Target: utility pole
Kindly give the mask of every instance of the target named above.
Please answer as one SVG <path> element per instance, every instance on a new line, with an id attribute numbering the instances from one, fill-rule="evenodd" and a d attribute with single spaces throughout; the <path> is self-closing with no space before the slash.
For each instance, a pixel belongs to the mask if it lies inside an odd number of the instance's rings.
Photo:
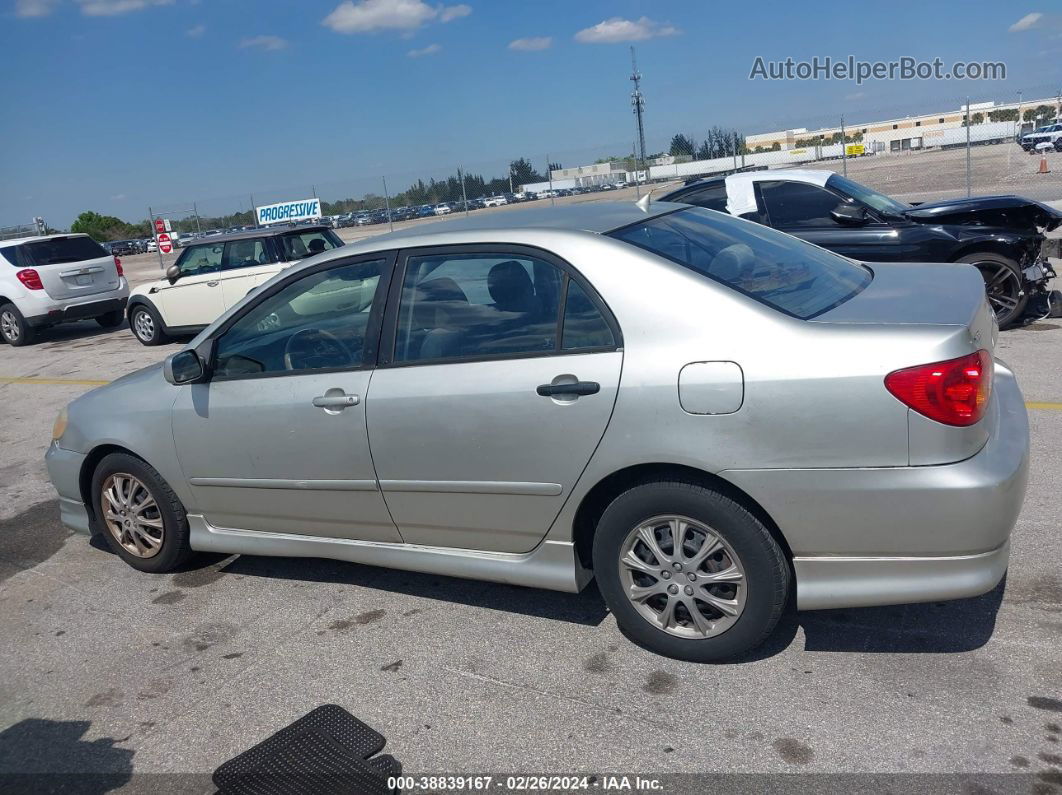
<path id="1" fill-rule="evenodd" d="M 260 228 L 258 221 L 258 218 L 256 210 L 255 205 L 253 194 L 250 194 L 251 211 L 256 229 Z"/>
<path id="2" fill-rule="evenodd" d="M 971 152 L 970 129 L 971 125 L 970 108 L 970 99 L 968 95 L 966 103 L 966 194 L 968 199 L 971 195 Z"/>
<path id="3" fill-rule="evenodd" d="M 196 226 L 197 234 L 201 235 L 201 229 L 200 218 L 197 211 L 197 206 L 195 202 L 193 204 L 193 212 L 195 216 L 196 222 Z"/>
<path id="4" fill-rule="evenodd" d="M 458 173 L 461 182 L 462 198 L 462 202 L 465 215 L 468 216 L 469 214 L 465 182 L 465 175 L 462 169 L 459 166 Z M 511 179 L 511 170 L 510 172 L 510 181 Z"/>
<path id="5" fill-rule="evenodd" d="M 847 158 L 846 153 L 847 147 L 845 129 L 843 114 L 840 118 L 841 139 L 842 151 L 843 175 L 847 178 Z"/>
<path id="6" fill-rule="evenodd" d="M 645 139 L 643 118 L 644 108 L 644 99 L 640 89 L 641 76 L 637 68 L 635 50 L 633 44 L 630 48 L 632 64 L 632 72 L 630 79 L 634 85 L 634 90 L 631 95 L 631 104 L 637 121 L 640 169 L 644 172 L 646 164 Z M 640 180 L 636 174 L 636 183 Z"/>
<path id="7" fill-rule="evenodd" d="M 552 175 L 552 170 L 551 166 L 550 157 L 547 153 L 547 171 L 549 183 L 549 187 L 551 206 L 555 206 L 555 199 L 553 194 Z"/>
<path id="8" fill-rule="evenodd" d="M 394 227 L 393 218 L 390 207 L 390 203 L 388 190 L 386 181 L 386 177 L 382 177 L 383 188 L 385 199 L 385 206 L 388 218 L 390 231 L 394 232 Z"/>

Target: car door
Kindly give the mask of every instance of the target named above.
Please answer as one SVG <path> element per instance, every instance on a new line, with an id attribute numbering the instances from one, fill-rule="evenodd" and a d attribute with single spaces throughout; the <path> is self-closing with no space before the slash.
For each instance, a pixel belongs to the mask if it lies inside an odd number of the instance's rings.
<path id="1" fill-rule="evenodd" d="M 266 281 L 281 270 L 281 265 L 277 263 L 274 250 L 265 237 L 233 240 L 225 243 L 222 264 L 221 283 L 224 307 L 228 309 L 240 301 L 249 290 Z"/>
<path id="2" fill-rule="evenodd" d="M 220 276 L 225 245 L 219 241 L 190 247 L 183 250 L 176 263 L 180 274 L 175 281 L 162 280 L 152 298 L 162 317 L 164 324 L 171 329 L 207 325 L 221 315 L 225 308 Z"/>
<path id="3" fill-rule="evenodd" d="M 569 265 L 539 250 L 494 244 L 414 250 L 404 255 L 391 290 L 381 362 L 373 377 L 367 405 L 370 445 L 384 497 L 405 542 L 520 554 L 534 548 L 545 535 L 599 443 L 611 416 L 620 378 L 622 351 L 619 328 L 599 298 Z"/>
<path id="4" fill-rule="evenodd" d="M 214 337 L 213 372 L 210 382 L 182 387 L 172 412 L 172 429 L 182 469 L 190 484 L 196 509 L 213 526 L 253 531 L 389 542 L 401 540 L 380 493 L 369 450 L 365 419 L 366 397 L 378 345 L 379 328 L 393 257 L 375 254 L 324 263 L 273 284 L 225 323 Z"/>
<path id="5" fill-rule="evenodd" d="M 902 247 L 897 246 L 896 234 L 892 227 L 882 222 L 868 210 L 867 223 L 857 226 L 840 224 L 831 217 L 830 212 L 846 199 L 833 191 L 813 184 L 787 180 L 769 180 L 756 183 L 757 200 L 766 212 L 767 222 L 770 226 L 840 254 L 862 261 L 902 261 L 909 256 Z"/>

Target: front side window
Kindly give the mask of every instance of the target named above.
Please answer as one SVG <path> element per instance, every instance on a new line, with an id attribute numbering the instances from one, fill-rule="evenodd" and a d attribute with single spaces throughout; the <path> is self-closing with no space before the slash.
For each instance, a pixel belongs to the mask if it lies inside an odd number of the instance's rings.
<path id="1" fill-rule="evenodd" d="M 872 274 L 866 267 L 794 237 L 767 227 L 695 208 L 690 208 L 647 219 L 614 231 L 609 235 L 664 257 L 789 315 L 805 319 L 824 313 L 862 291 L 871 282 Z"/>
<path id="2" fill-rule="evenodd" d="M 780 228 L 836 226 L 836 223 L 829 213 L 842 201 L 834 194 L 818 185 L 782 180 L 760 182 L 759 186 L 764 204 L 772 225 Z"/>
<path id="3" fill-rule="evenodd" d="M 238 269 L 268 264 L 270 260 L 264 239 L 259 238 L 230 241 L 225 244 L 221 265 L 223 270 Z"/>
<path id="4" fill-rule="evenodd" d="M 219 272 L 222 268 L 224 245 L 220 243 L 193 246 L 185 249 L 176 263 L 182 277 Z"/>
<path id="5" fill-rule="evenodd" d="M 834 174 L 826 183 L 877 211 L 888 215 L 901 216 L 906 210 L 911 209 L 911 205 L 899 201 L 839 175 Z"/>
<path id="6" fill-rule="evenodd" d="M 408 257 L 399 305 L 394 354 L 395 363 L 531 355 L 616 347 L 613 333 L 594 304 L 562 268 L 526 253 L 455 253 Z M 561 318 L 561 306 L 566 295 L 568 306 Z"/>
<path id="7" fill-rule="evenodd" d="M 287 285 L 277 293 L 262 300 L 243 315 L 217 340 L 215 374 L 223 377 L 285 372 L 305 372 L 324 369 L 359 368 L 369 364 L 365 359 L 365 342 L 372 308 L 385 262 L 380 260 L 344 265 L 309 274 Z"/>
<path id="8" fill-rule="evenodd" d="M 341 247 L 343 243 L 334 232 L 329 229 L 316 229 L 309 231 L 283 235 L 277 238 L 283 261 L 293 261 L 303 259 L 336 248 Z"/>

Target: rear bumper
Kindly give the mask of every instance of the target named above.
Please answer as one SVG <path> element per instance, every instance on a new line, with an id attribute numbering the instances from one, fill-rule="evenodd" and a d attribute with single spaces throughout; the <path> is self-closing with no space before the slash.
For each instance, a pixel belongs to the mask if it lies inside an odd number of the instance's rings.
<path id="1" fill-rule="evenodd" d="M 45 313 L 25 317 L 27 324 L 32 327 L 41 327 L 53 325 L 58 323 L 96 317 L 113 312 L 123 313 L 128 299 L 124 296 L 120 297 L 74 304 L 58 304 L 50 309 Z"/>
<path id="2" fill-rule="evenodd" d="M 1012 373 L 998 361 L 989 418 L 990 438 L 981 451 L 966 460 L 948 465 L 857 469 L 751 470 L 723 472 L 724 476 L 756 499 L 778 524 L 794 554 L 798 606 L 805 609 L 894 604 L 968 597 L 991 590 L 1006 570 L 1010 534 L 1021 508 L 1027 483 L 1029 450 L 1028 421 L 1023 398 Z"/>

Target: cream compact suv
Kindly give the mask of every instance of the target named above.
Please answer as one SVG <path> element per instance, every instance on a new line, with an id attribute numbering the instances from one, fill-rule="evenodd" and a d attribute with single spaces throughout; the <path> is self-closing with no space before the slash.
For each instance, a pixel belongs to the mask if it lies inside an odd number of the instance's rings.
<path id="1" fill-rule="evenodd" d="M 166 341 L 170 336 L 191 335 L 206 327 L 253 289 L 293 263 L 319 253 L 340 247 L 343 243 L 329 227 L 323 225 L 295 226 L 284 225 L 202 239 L 186 246 L 162 279 L 136 287 L 130 295 L 127 312 L 132 333 L 143 345 L 156 345 Z"/>

